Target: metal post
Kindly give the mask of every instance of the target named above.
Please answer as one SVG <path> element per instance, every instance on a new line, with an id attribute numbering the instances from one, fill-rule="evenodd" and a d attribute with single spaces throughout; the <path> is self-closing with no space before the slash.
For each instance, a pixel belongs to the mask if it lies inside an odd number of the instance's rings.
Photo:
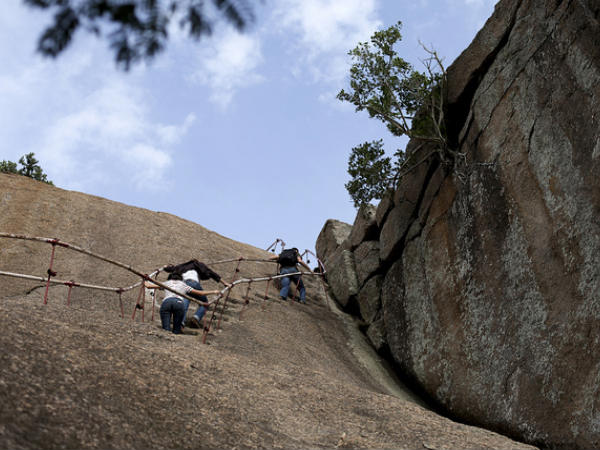
<path id="1" fill-rule="evenodd" d="M 241 311 L 240 312 L 239 316 L 239 320 L 242 320 L 242 316 L 248 305 L 250 301 L 249 299 L 249 295 L 251 288 L 252 282 L 251 280 L 248 284 L 246 292 L 244 299 L 244 304 Z"/>
<path id="2" fill-rule="evenodd" d="M 261 308 L 264 312 L 265 309 L 267 299 L 268 301 L 268 296 L 270 284 L 272 280 L 270 278 L 267 282 L 265 294 L 263 303 Z"/>
<path id="3" fill-rule="evenodd" d="M 47 271 L 48 275 L 45 291 L 44 300 L 43 304 L 45 305 L 47 304 L 47 300 L 50 282 L 50 280 L 52 276 L 56 276 L 56 272 L 52 271 L 52 268 L 54 260 L 56 245 L 55 243 L 52 243 L 52 250 L 50 262 L 49 267 Z"/>
<path id="4" fill-rule="evenodd" d="M 153 291 L 151 291 L 152 299 L 153 297 L 152 308 L 151 321 L 154 321 L 155 308 L 156 302 L 156 293 L 153 289 Z"/>
<path id="5" fill-rule="evenodd" d="M 119 294 L 119 298 L 121 314 L 121 318 L 124 318 L 124 311 L 122 299 L 122 293 L 123 291 L 120 287 L 118 293 Z"/>
<path id="6" fill-rule="evenodd" d="M 70 283 L 68 285 L 69 287 L 67 301 L 67 306 L 70 306 L 71 293 L 73 285 L 74 284 Z"/>
<path id="7" fill-rule="evenodd" d="M 134 308 L 132 316 L 132 320 L 135 320 L 136 310 L 141 308 L 142 312 L 142 322 L 143 320 L 143 313 L 144 309 L 143 305 L 140 305 L 140 301 L 144 292 L 145 287 L 143 281 L 142 282 L 141 288 L 135 305 Z"/>
<path id="8" fill-rule="evenodd" d="M 153 323 L 154 319 L 156 302 L 156 290 L 152 290 L 151 289 L 150 294 L 152 297 L 152 307 L 151 320 Z M 157 280 L 160 273 L 160 269 L 158 270 L 157 270 L 154 277 L 154 281 L 156 281 Z M 144 296 L 144 301 L 145 299 L 145 294 Z"/>
<path id="9" fill-rule="evenodd" d="M 229 291 L 223 302 L 222 306 L 221 311 L 217 325 L 217 330 L 220 329 L 221 322 L 227 305 L 227 301 L 229 297 Z M 231 283 L 233 283 L 235 280 L 237 273 L 239 273 L 240 269 L 239 268 L 243 259 L 243 257 L 239 257 L 236 267 L 233 274 Z M 216 311 L 218 304 L 219 303 L 215 304 L 215 311 Z M 212 318 L 211 320 L 211 325 L 212 323 Z"/>
<path id="10" fill-rule="evenodd" d="M 207 336 L 210 330 L 210 328 L 213 322 L 220 297 L 216 300 L 208 325 L 204 324 L 204 329 L 202 341 L 205 345 Z M 224 301 L 226 301 L 230 295 L 231 289 L 228 289 L 226 297 Z M 220 324 L 220 319 L 219 322 Z"/>

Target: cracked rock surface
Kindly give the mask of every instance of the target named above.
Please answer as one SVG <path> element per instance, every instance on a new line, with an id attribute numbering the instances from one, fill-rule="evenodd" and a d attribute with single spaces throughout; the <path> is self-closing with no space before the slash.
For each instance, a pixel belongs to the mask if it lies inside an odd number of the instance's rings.
<path id="1" fill-rule="evenodd" d="M 464 155 L 452 169 L 443 169 L 432 157 L 399 186 L 391 206 L 388 197 L 375 215 L 379 218 L 381 263 L 378 269 L 368 271 L 383 279 L 379 296 L 369 303 L 382 306 L 379 312 L 368 311 L 365 325 L 378 324 L 373 344 L 392 359 L 398 370 L 455 417 L 514 436 L 522 440 L 550 448 L 600 448 L 600 421 L 595 411 L 600 391 L 600 138 L 600 9 L 595 1 L 566 1 L 500 0 L 493 15 L 471 44 L 448 70 L 449 98 L 448 119 L 450 143 Z"/>

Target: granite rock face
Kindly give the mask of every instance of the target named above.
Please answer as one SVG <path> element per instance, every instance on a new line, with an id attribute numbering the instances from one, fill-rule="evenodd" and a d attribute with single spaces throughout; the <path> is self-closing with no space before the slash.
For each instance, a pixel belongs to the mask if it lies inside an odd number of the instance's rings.
<path id="1" fill-rule="evenodd" d="M 352 226 L 346 223 L 332 219 L 328 219 L 324 225 L 319 235 L 315 246 L 317 254 L 323 263 L 326 264 L 327 260 L 332 256 L 337 249 L 348 237 L 352 229 Z"/>
<path id="2" fill-rule="evenodd" d="M 353 253 L 340 247 L 326 263 L 327 276 L 327 280 L 334 294 L 336 299 L 341 306 L 346 307 L 349 303 L 358 293 L 359 289 L 358 280 L 356 274 L 355 262 Z"/>
<path id="3" fill-rule="evenodd" d="M 465 155 L 451 168 L 438 165 L 433 157 L 376 210 L 381 263 L 376 272 L 383 277 L 380 294 L 381 310 L 369 314 L 383 329 L 372 326 L 373 344 L 390 352 L 397 367 L 454 416 L 548 448 L 600 448 L 600 416 L 595 406 L 600 395 L 600 148 L 600 5 L 592 0 L 567 1 L 500 0 L 492 16 L 467 50 L 449 68 L 448 134 L 451 145 Z"/>
<path id="4" fill-rule="evenodd" d="M 380 275 L 376 275 L 368 280 L 358 294 L 358 300 L 360 311 L 362 318 L 366 323 L 370 324 L 374 322 L 381 307 L 380 293 L 383 279 Z"/>
<path id="5" fill-rule="evenodd" d="M 376 206 L 369 204 L 360 207 L 350 233 L 349 238 L 349 242 L 353 250 L 364 241 L 378 238 L 378 228 L 376 220 Z"/>
<path id="6" fill-rule="evenodd" d="M 379 241 L 364 241 L 354 252 L 357 279 L 359 286 L 362 286 L 365 282 L 368 279 L 380 268 L 379 247 Z"/>

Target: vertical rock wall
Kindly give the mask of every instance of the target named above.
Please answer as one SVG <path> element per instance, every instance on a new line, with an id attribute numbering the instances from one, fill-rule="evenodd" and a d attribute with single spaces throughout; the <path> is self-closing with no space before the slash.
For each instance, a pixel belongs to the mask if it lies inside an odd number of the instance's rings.
<path id="1" fill-rule="evenodd" d="M 563 1 L 503 0 L 468 49 L 449 67 L 449 135 L 451 143 L 466 156 L 452 169 L 442 167 L 431 157 L 405 177 L 395 195 L 381 201 L 377 209 L 363 207 L 346 239 L 331 248 L 325 260 L 333 292 L 343 306 L 361 317 L 372 345 L 391 354 L 400 370 L 455 416 L 551 448 L 600 448 L 600 260 L 600 3 L 591 0 Z M 427 155 L 427 148 L 417 148 L 417 160 Z"/>

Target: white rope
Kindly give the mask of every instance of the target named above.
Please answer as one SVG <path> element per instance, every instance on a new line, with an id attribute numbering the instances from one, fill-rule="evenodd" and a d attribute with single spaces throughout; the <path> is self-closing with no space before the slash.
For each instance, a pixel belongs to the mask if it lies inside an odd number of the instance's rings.
<path id="1" fill-rule="evenodd" d="M 205 306 L 209 306 L 215 303 L 229 290 L 239 284 L 267 281 L 296 275 L 305 276 L 322 276 L 324 273 L 304 272 L 300 271 L 288 274 L 276 275 L 266 277 L 248 278 L 239 279 L 231 283 L 231 287 L 226 287 L 220 291 L 216 298 L 208 302 L 203 302 L 186 294 L 182 294 L 155 279 L 151 279 L 163 270 L 166 266 L 157 269 L 149 275 L 143 273 L 128 265 L 79 247 L 75 245 L 52 238 L 36 237 L 0 232 L 0 237 L 41 242 L 59 246 L 79 252 L 117 266 L 129 271 L 142 278 L 143 280 L 148 281 L 164 289 L 179 295 L 195 303 Z M 0 271 L 0 276 L 6 276 L 33 280 L 86 288 L 116 292 L 117 293 L 126 292 L 139 286 L 145 281 L 140 281 L 130 286 L 124 288 L 94 285 L 61 280 L 43 277 Z M 277 262 L 276 260 L 266 259 L 248 259 L 242 257 L 234 259 L 219 261 L 210 264 L 216 264 L 239 261 L 258 262 Z"/>

